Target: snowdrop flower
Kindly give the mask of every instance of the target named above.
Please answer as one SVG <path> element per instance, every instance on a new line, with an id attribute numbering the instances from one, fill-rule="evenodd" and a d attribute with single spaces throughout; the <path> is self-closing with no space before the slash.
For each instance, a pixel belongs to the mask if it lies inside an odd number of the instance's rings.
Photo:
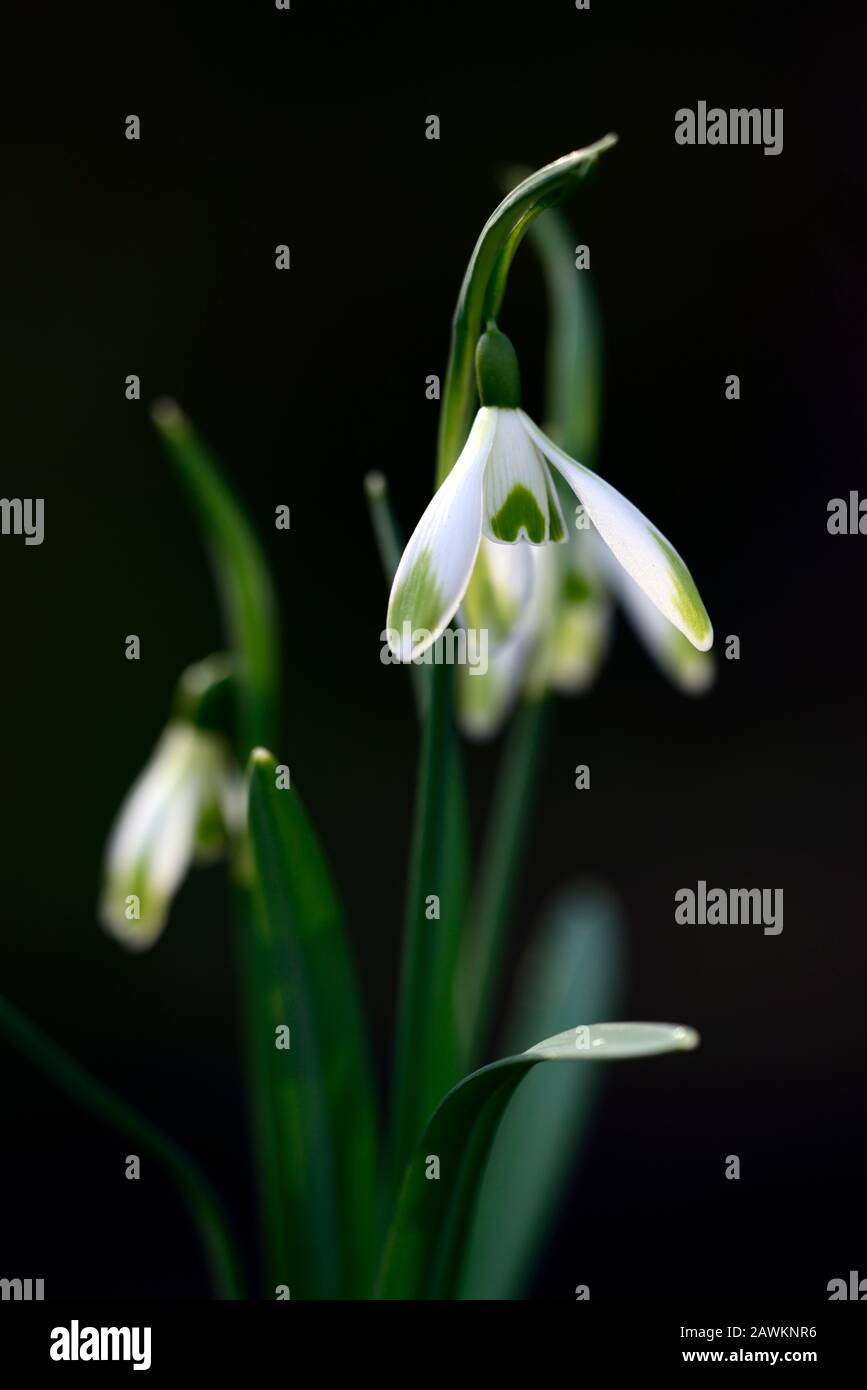
<path id="1" fill-rule="evenodd" d="M 517 555 L 527 555 L 530 594 L 507 637 L 498 645 L 492 641 L 486 676 L 467 679 L 465 669 L 458 669 L 456 690 L 458 722 L 467 737 L 483 740 L 494 736 L 503 725 L 520 693 L 530 700 L 541 698 L 550 691 L 571 696 L 585 691 L 595 679 L 609 645 L 612 627 L 612 603 L 588 552 L 585 536 L 575 533 L 564 546 L 511 547 L 493 544 L 483 537 L 470 588 L 474 589 L 479 566 L 485 565 L 488 608 L 492 607 L 491 595 L 513 592 L 518 581 Z M 461 621 L 470 621 L 467 600 L 461 605 Z"/>
<path id="2" fill-rule="evenodd" d="M 491 324 L 477 346 L 476 367 L 481 405 L 461 455 L 422 515 L 397 568 L 390 597 L 387 621 L 391 648 L 402 662 L 423 654 L 442 633 L 467 595 L 483 539 L 502 546 L 522 542 L 532 547 L 567 541 L 567 532 L 552 467 L 571 488 L 610 553 L 660 613 L 700 652 L 712 645 L 712 626 L 692 578 L 679 554 L 649 520 L 615 488 L 560 450 L 520 407 L 520 380 L 517 358 L 509 339 Z M 518 607 L 524 607 L 534 584 L 531 574 L 526 597 L 520 593 L 519 570 L 513 569 L 513 599 Z"/>
<path id="3" fill-rule="evenodd" d="M 185 720 L 176 718 L 167 726 L 149 762 L 123 803 L 107 845 L 100 918 L 107 931 L 131 949 L 145 949 L 154 943 L 165 926 L 169 904 L 194 859 L 209 859 L 223 849 L 227 833 L 239 829 L 244 811 L 240 779 L 233 768 L 225 740 Z"/>

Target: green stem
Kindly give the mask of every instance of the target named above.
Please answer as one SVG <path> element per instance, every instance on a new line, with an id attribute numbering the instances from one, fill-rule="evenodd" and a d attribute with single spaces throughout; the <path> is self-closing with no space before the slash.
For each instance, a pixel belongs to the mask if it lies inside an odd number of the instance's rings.
<path id="1" fill-rule="evenodd" d="M 458 850 L 448 833 L 448 816 L 457 750 L 453 737 L 450 667 L 436 664 L 431 668 L 430 699 L 423 730 L 405 927 L 397 1027 L 390 1173 L 396 1183 L 428 1118 L 454 1080 L 459 1068 L 454 986 L 463 904 L 449 900 L 448 886 Z M 427 917 L 426 904 L 432 893 L 440 900 L 440 920 Z"/>
<path id="2" fill-rule="evenodd" d="M 474 357 L 477 340 L 488 319 L 497 319 L 511 262 L 524 234 L 533 219 L 546 208 L 557 205 L 574 190 L 600 155 L 616 142 L 616 137 L 610 134 L 585 149 L 576 151 L 535 172 L 515 188 L 499 205 L 485 225 L 471 257 L 460 292 L 454 316 L 449 360 L 445 380 L 439 424 L 436 482 L 439 487 L 453 466 L 469 432 L 475 400 Z"/>
<path id="3" fill-rule="evenodd" d="M 526 700 L 513 720 L 501 761 L 478 876 L 478 888 L 470 916 L 474 930 L 467 942 L 461 977 L 463 984 L 463 1012 L 470 1041 L 470 1064 L 476 1066 L 485 1042 L 496 992 L 512 905 L 523 864 L 535 792 L 544 756 L 550 708 L 548 699 Z"/>
<path id="4" fill-rule="evenodd" d="M 420 1127 L 447 1087 L 466 1069 L 466 1039 L 459 1022 L 454 1001 L 469 870 L 468 821 L 462 761 L 450 714 L 451 682 L 434 666 L 411 664 L 410 669 L 423 740 L 411 884 L 407 914 L 398 1021 L 395 1108 L 403 1132 L 395 1138 L 391 1157 L 393 1181 L 399 1181 L 401 1164 L 412 1141 L 411 1129 Z M 381 474 L 371 474 L 364 480 L 370 515 L 386 582 L 391 583 L 403 547 L 386 480 Z M 443 921 L 430 923 L 423 917 L 424 897 L 432 890 L 426 876 L 436 872 L 432 863 L 438 856 L 440 864 Z M 443 1058 L 445 1065 L 436 1069 L 427 1091 L 419 1079 L 431 1066 L 431 1056 Z M 432 850 L 437 833 L 443 837 L 439 851 Z M 437 706 L 431 711 L 432 687 L 437 691 Z"/>
<path id="5" fill-rule="evenodd" d="M 187 1205 L 202 1242 L 214 1290 L 218 1298 L 232 1300 L 245 1298 L 240 1263 L 220 1199 L 194 1161 L 173 1141 L 105 1086 L 92 1077 L 6 1000 L 0 997 L 0 1032 L 59 1087 L 88 1110 L 152 1153 L 176 1183 Z"/>

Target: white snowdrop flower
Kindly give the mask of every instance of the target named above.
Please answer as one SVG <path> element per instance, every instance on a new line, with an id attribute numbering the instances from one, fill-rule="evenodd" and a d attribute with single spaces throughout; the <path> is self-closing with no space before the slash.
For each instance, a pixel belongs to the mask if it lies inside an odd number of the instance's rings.
<path id="1" fill-rule="evenodd" d="M 520 407 L 520 379 L 516 355 L 510 341 L 492 325 L 479 339 L 476 360 L 481 405 L 461 455 L 424 512 L 404 552 L 394 577 L 386 625 L 392 650 L 402 662 L 422 655 L 440 636 L 467 595 L 483 539 L 496 544 L 542 546 L 567 540 L 567 532 L 551 468 L 557 471 L 573 491 L 602 542 L 655 608 L 699 651 L 709 650 L 713 637 L 710 621 L 688 568 L 668 540 L 629 500 L 596 474 L 562 452 Z M 520 588 L 515 570 L 513 592 Z"/>
<path id="2" fill-rule="evenodd" d="M 165 927 L 170 902 L 195 858 L 210 858 L 224 847 L 227 832 L 238 828 L 243 804 L 227 745 L 221 737 L 178 718 L 166 727 L 147 766 L 133 785 L 118 814 L 107 845 L 100 917 L 106 930 L 130 948 L 142 950 L 152 945 Z"/>

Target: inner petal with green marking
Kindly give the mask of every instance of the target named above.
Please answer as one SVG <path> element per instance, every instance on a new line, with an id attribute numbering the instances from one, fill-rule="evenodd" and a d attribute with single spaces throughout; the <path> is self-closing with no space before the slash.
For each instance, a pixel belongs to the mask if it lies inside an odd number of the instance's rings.
<path id="1" fill-rule="evenodd" d="M 496 429 L 493 445 L 486 469 L 484 489 L 485 511 L 484 529 L 490 539 L 509 544 L 522 541 L 537 545 L 565 539 L 565 527 L 547 465 L 526 432 L 516 411 L 499 407 L 496 411 Z"/>
<path id="2" fill-rule="evenodd" d="M 505 501 L 496 514 L 488 518 L 488 523 L 494 536 L 503 542 L 513 542 L 523 537 L 538 545 L 545 540 L 546 519 L 531 491 L 522 484 L 517 484 L 512 487 Z"/>

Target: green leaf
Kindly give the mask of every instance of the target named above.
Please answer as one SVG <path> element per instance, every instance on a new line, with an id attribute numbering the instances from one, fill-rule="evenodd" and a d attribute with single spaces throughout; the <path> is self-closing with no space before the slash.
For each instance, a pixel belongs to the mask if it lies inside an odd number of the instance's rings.
<path id="1" fill-rule="evenodd" d="M 438 487 L 452 469 L 469 432 L 475 400 L 474 377 L 474 357 L 477 341 L 488 320 L 496 318 L 500 308 L 512 259 L 529 224 L 545 209 L 560 203 L 573 192 L 599 156 L 616 143 L 616 136 L 609 135 L 586 148 L 571 153 L 535 172 L 518 186 L 499 205 L 485 225 L 474 250 L 465 275 L 454 316 L 451 346 L 440 415 L 436 480 Z"/>
<path id="2" fill-rule="evenodd" d="M 0 998 L 0 1032 L 68 1096 L 152 1155 L 162 1165 L 176 1185 L 197 1228 L 206 1256 L 216 1296 L 222 1299 L 243 1299 L 245 1294 L 238 1256 L 221 1201 L 199 1168 L 183 1149 L 108 1088 L 94 1078 L 4 998 Z"/>
<path id="3" fill-rule="evenodd" d="M 386 1299 L 445 1299 L 454 1297 L 469 1223 L 497 1126 L 514 1091 L 528 1071 L 541 1062 L 575 1063 L 638 1058 L 691 1049 L 699 1043 L 697 1033 L 683 1026 L 641 1023 L 615 1023 L 573 1028 L 540 1042 L 520 1055 L 507 1057 L 469 1075 L 448 1094 L 431 1118 L 405 1172 L 388 1236 L 376 1288 L 376 1297 Z M 426 1169 L 433 1156 L 439 1160 L 439 1178 L 427 1177 Z"/>
<path id="4" fill-rule="evenodd" d="M 256 914 L 262 946 L 269 958 L 272 993 L 262 1028 L 269 1031 L 272 1074 L 278 1091 L 284 1185 L 292 1196 L 292 1266 L 285 1279 L 294 1296 L 360 1296 L 369 1291 L 376 1234 L 376 1114 L 368 1041 L 338 901 L 322 854 L 295 788 L 277 788 L 275 759 L 261 748 L 251 756 L 249 821 Z M 290 1048 L 275 1048 L 275 1029 L 282 1024 L 290 1028 Z"/>
<path id="5" fill-rule="evenodd" d="M 154 405 L 151 414 L 193 506 L 212 557 L 233 652 L 240 695 L 239 759 L 243 766 L 253 746 L 262 744 L 274 746 L 277 742 L 280 699 L 279 653 L 280 638 L 275 597 L 258 539 L 213 456 L 194 432 L 192 425 L 174 402 L 163 398 Z"/>
<path id="6" fill-rule="evenodd" d="M 538 1068 L 528 1075 L 509 1103 L 495 1139 L 479 1195 L 460 1284 L 461 1299 L 517 1299 L 524 1296 L 534 1266 L 543 1249 L 560 1201 L 573 1173 L 601 1076 L 597 1068 Z M 517 1051 L 542 1033 L 561 1031 L 574 1017 L 597 1018 L 613 1012 L 618 1003 L 622 950 L 622 926 L 612 897 L 601 889 L 572 889 L 558 896 L 545 920 L 537 942 L 530 947 L 519 976 L 515 1012 L 508 1031 L 508 1045 Z"/>

